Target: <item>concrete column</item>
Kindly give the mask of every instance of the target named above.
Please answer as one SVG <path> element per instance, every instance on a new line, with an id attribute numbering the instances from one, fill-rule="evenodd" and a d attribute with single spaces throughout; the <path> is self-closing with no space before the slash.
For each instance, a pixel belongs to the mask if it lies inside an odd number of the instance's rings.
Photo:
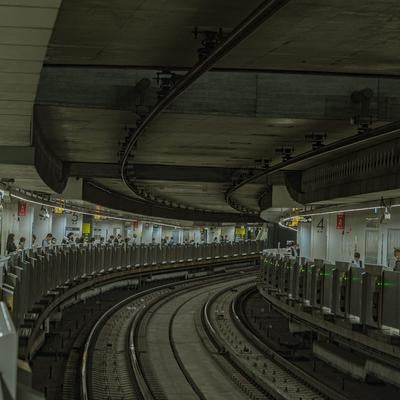
<path id="1" fill-rule="evenodd" d="M 298 229 L 297 240 L 299 244 L 300 248 L 300 255 L 303 257 L 311 258 L 311 223 L 301 223 Z"/>
<path id="2" fill-rule="evenodd" d="M 67 219 L 65 214 L 53 214 L 52 221 L 52 232 L 53 236 L 57 239 L 57 244 L 61 244 L 62 239 L 66 236 L 66 223 Z"/>
<path id="3" fill-rule="evenodd" d="M 231 226 L 222 226 L 221 230 L 221 234 L 225 240 L 225 236 L 227 236 L 227 240 L 230 241 L 234 241 L 234 237 L 235 227 L 234 225 L 229 225 Z"/>
<path id="4" fill-rule="evenodd" d="M 36 235 L 37 239 L 37 245 L 40 247 L 43 241 L 48 233 L 52 233 L 52 219 L 53 215 L 50 209 L 48 207 L 49 218 L 43 218 L 41 215 L 41 209 L 42 207 L 38 205 L 34 205 L 34 212 L 33 221 L 32 234 Z"/>
<path id="5" fill-rule="evenodd" d="M 161 243 L 162 231 L 162 229 L 160 225 L 153 225 L 152 239 L 156 240 L 155 241 L 155 243 Z"/>
<path id="6" fill-rule="evenodd" d="M 18 217 L 18 202 L 16 199 L 12 199 L 10 203 L 6 203 L 3 205 L 3 209 L 1 213 L 2 223 L 1 230 L 1 254 L 5 254 L 6 250 L 6 246 L 7 238 L 10 233 L 14 233 L 15 237 L 15 242 L 17 246 L 19 240 L 22 236 L 26 238 L 26 242 L 25 246 L 28 247 L 31 245 L 32 229 L 33 218 L 34 212 L 34 205 L 27 203 L 26 208 L 26 215 L 24 216 Z"/>
<path id="7" fill-rule="evenodd" d="M 66 231 L 65 233 L 66 235 L 71 232 L 74 234 L 74 237 L 80 237 L 82 234 L 82 222 L 83 218 L 82 214 L 73 213 L 70 213 L 66 214 Z"/>
<path id="8" fill-rule="evenodd" d="M 207 242 L 209 243 L 213 243 L 215 238 L 217 238 L 217 242 L 221 241 L 220 240 L 221 234 L 221 227 L 207 227 Z"/>
<path id="9" fill-rule="evenodd" d="M 138 222 L 135 226 L 132 231 L 132 235 L 136 235 L 136 239 L 135 242 L 136 244 L 140 244 L 142 239 L 143 223 L 142 221 L 138 221 Z"/>
<path id="10" fill-rule="evenodd" d="M 153 224 L 145 223 L 147 224 L 143 224 L 142 237 L 142 243 L 145 244 L 150 244 L 152 241 L 153 228 Z"/>
<path id="11" fill-rule="evenodd" d="M 190 229 L 188 232 L 188 239 L 189 241 L 193 240 L 196 243 L 200 243 L 201 241 L 201 235 L 200 228 L 193 228 L 195 229 Z"/>
<path id="12" fill-rule="evenodd" d="M 173 229 L 171 227 L 163 226 L 162 226 L 162 230 L 161 235 L 162 239 L 168 238 L 168 242 L 170 240 L 173 235 L 172 234 Z"/>

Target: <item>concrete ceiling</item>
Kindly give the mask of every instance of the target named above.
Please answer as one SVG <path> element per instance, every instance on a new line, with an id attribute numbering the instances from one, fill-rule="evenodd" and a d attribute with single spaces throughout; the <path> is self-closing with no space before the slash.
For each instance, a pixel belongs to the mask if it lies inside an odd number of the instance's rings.
<path id="1" fill-rule="evenodd" d="M 259 4 L 260 0 L 240 1 L 212 0 L 177 0 L 171 1 L 147 0 L 69 0 L 64 1 L 48 54 L 48 62 L 62 64 L 130 65 L 151 66 L 192 66 L 196 60 L 199 41 L 195 40 L 191 32 L 195 26 L 206 27 L 221 27 L 229 31 L 246 15 Z M 297 0 L 289 3 L 245 42 L 220 62 L 218 66 L 225 68 L 248 68 L 389 74 L 400 74 L 400 56 L 396 51 L 400 29 L 398 18 L 400 5 L 397 0 L 381 0 L 377 2 L 361 2 L 357 0 L 331 0 L 325 3 L 318 0 Z"/>
<path id="2" fill-rule="evenodd" d="M 188 67 L 195 63 L 199 41 L 196 41 L 192 32 L 195 26 L 212 27 L 222 27 L 230 30 L 236 26 L 247 13 L 259 4 L 259 0 L 229 2 L 229 7 L 225 0 L 112 0 L 69 0 L 64 2 L 48 54 L 48 62 L 60 64 L 135 65 L 180 65 Z"/>
<path id="3" fill-rule="evenodd" d="M 61 0 L 20 0 L 14 1 L 0 0 L 0 142 L 4 145 L 31 145 L 31 117 L 38 84 L 43 61 L 46 55 L 47 47 L 57 15 Z"/>
<path id="4" fill-rule="evenodd" d="M 124 112 L 112 110 L 86 109 L 63 107 L 41 106 L 37 106 L 37 115 L 43 136 L 47 143 L 51 144 L 52 151 L 63 161 L 102 162 L 115 163 L 118 159 L 119 144 L 124 134 L 124 130 L 127 125 L 133 125 L 136 119 L 135 115 L 131 112 Z"/>
<path id="5" fill-rule="evenodd" d="M 289 3 L 219 62 L 215 71 L 202 77 L 148 127 L 137 143 L 133 163 L 144 165 L 188 167 L 188 175 L 194 167 L 235 168 L 249 174 L 259 160 L 280 161 L 276 148 L 293 146 L 297 154 L 311 148 L 304 136 L 314 132 L 327 133 L 327 143 L 353 135 L 358 129 L 348 121 L 359 111 L 350 99 L 353 91 L 371 88 L 374 94 L 369 113 L 375 125 L 394 120 L 400 109 L 400 59 L 398 48 L 400 4 L 394 0 L 361 3 L 355 0 L 296 0 Z M 109 163 L 118 172 L 119 152 L 128 128 L 135 127 L 137 99 L 133 88 L 142 79 L 147 79 L 151 85 L 145 94 L 144 107 L 153 107 L 157 94 L 155 72 L 163 67 L 189 68 L 197 62 L 201 38 L 194 38 L 193 27 L 210 30 L 221 27 L 228 33 L 259 4 L 260 0 L 239 1 L 211 0 L 63 0 L 16 0 L 13 7 L 6 0 L 0 0 L 0 146 L 32 146 L 32 111 L 43 61 L 48 65 L 42 72 L 40 88 L 36 100 L 35 116 L 43 139 L 56 157 L 66 163 Z M 161 169 L 160 176 L 135 181 L 138 186 L 155 195 L 186 206 L 221 212 L 236 212 L 225 202 L 225 191 L 244 176 L 230 175 L 223 181 L 196 179 L 164 179 Z M 0 177 L 15 177 L 19 185 L 41 191 L 47 190 L 31 165 L 9 165 Z M 232 198 L 246 207 L 258 208 L 257 197 L 266 185 L 262 179 L 238 190 Z M 118 193 L 137 198 L 114 172 L 91 178 L 98 184 Z M 378 74 L 376 78 L 358 74 Z M 53 26 L 60 6 L 60 11 L 53 31 Z M 268 74 L 266 70 L 281 71 Z M 65 65 L 76 66 L 66 70 Z"/>
<path id="6" fill-rule="evenodd" d="M 202 115 L 165 113 L 154 122 L 138 143 L 136 162 L 166 164 L 218 166 L 253 168 L 256 159 L 267 159 L 274 160 L 279 159 L 275 149 L 284 146 L 294 146 L 297 151 L 310 147 L 305 142 L 304 135 L 314 132 L 326 132 L 330 140 L 336 140 L 352 134 L 356 130 L 346 121 L 331 121 L 292 119 L 241 117 L 236 117 L 217 115 Z"/>
<path id="7" fill-rule="evenodd" d="M 5 146 L 30 146 L 32 142 L 31 127 L 33 108 L 43 62 L 46 54 L 48 44 L 61 2 L 61 0 L 0 0 L 0 145 Z M 8 180 L 13 179 L 18 186 L 37 191 L 48 191 L 49 189 L 40 178 L 33 164 L 17 165 L 4 157 L 0 157 L 0 179 Z"/>
<path id="8" fill-rule="evenodd" d="M 213 166 L 239 168 L 253 168 L 257 159 L 279 160 L 276 149 L 282 146 L 294 146 L 297 152 L 310 148 L 305 142 L 305 135 L 314 132 L 325 132 L 331 142 L 355 133 L 355 128 L 346 121 L 299 119 L 236 117 L 219 115 L 207 115 L 164 113 L 148 130 L 138 144 L 135 162 L 147 164 Z M 119 142 L 123 138 L 126 127 L 134 124 L 136 118 L 133 113 L 124 111 L 74 108 L 55 106 L 37 106 L 37 114 L 44 137 L 58 157 L 64 161 L 115 163 L 118 159 Z"/>

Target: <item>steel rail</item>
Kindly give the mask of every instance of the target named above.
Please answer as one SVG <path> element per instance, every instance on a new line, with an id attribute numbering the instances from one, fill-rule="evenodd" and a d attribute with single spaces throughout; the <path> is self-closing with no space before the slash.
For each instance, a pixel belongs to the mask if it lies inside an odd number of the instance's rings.
<path id="1" fill-rule="evenodd" d="M 90 400 L 88 382 L 88 360 L 94 339 L 98 332 L 112 315 L 124 306 L 134 301 L 150 294 L 155 293 L 170 288 L 178 286 L 183 286 L 178 292 L 178 294 L 190 290 L 196 287 L 200 287 L 208 285 L 210 280 L 214 280 L 217 282 L 225 280 L 227 276 L 232 277 L 236 276 L 240 277 L 247 276 L 240 273 L 243 268 L 250 268 L 249 274 L 254 274 L 252 265 L 247 266 L 236 266 L 226 275 L 222 276 L 218 274 L 204 277 L 196 277 L 188 280 L 171 282 L 140 291 L 122 300 L 111 307 L 98 319 L 91 329 L 85 343 L 81 363 L 80 376 L 81 374 L 81 396 L 82 400 Z M 133 342 L 132 327 L 131 325 L 128 341 L 132 368 L 136 373 L 136 382 L 144 398 L 148 399 L 151 392 L 146 384 L 142 373 L 138 375 L 137 372 L 141 370 L 136 355 L 132 356 L 135 352 L 135 347 Z M 143 311 L 134 317 L 132 325 L 137 324 L 141 317 Z M 154 301 L 155 304 L 161 301 L 166 297 L 173 295 L 169 293 Z M 189 288 L 184 286 L 189 284 Z M 152 303 L 147 306 L 152 307 Z"/>
<path id="2" fill-rule="evenodd" d="M 183 295 L 194 290 L 198 290 L 210 285 L 209 281 L 213 281 L 212 284 L 220 284 L 226 282 L 227 277 L 233 280 L 247 277 L 255 274 L 251 267 L 250 270 L 243 274 L 241 271 L 232 271 L 227 275 L 218 275 L 191 279 L 198 282 L 188 287 L 183 287 L 176 292 L 167 293 L 155 299 L 151 302 L 136 315 L 131 325 L 129 337 L 129 345 L 131 356 L 131 363 L 140 387 L 143 388 L 142 393 L 146 394 L 146 400 L 153 400 L 157 398 L 157 395 L 153 393 L 153 389 L 149 381 L 146 373 L 144 372 L 147 368 L 140 356 L 144 350 L 139 348 L 138 341 L 142 329 L 146 330 L 148 322 L 144 322 L 145 318 L 149 316 L 153 317 L 156 312 L 166 304 Z M 189 385 L 200 399 L 204 399 L 204 395 L 196 384 L 183 364 L 177 352 L 172 336 L 172 324 L 177 311 L 176 309 L 169 323 L 168 334 L 172 352 L 177 363 Z M 185 304 L 194 298 L 192 297 L 178 307 L 178 311 Z"/>
<path id="3" fill-rule="evenodd" d="M 283 400 L 287 400 L 284 398 L 279 396 L 279 394 L 272 386 L 267 388 L 252 376 L 251 372 L 243 368 L 241 364 L 234 355 L 230 353 L 226 353 L 225 343 L 219 336 L 216 329 L 211 321 L 211 307 L 221 296 L 235 288 L 242 286 L 244 284 L 238 284 L 222 290 L 214 294 L 204 305 L 201 312 L 201 319 L 207 335 L 219 352 L 242 376 L 264 394 L 266 399 Z"/>
<path id="4" fill-rule="evenodd" d="M 154 119 L 203 74 L 209 70 L 223 57 L 236 46 L 251 34 L 270 17 L 271 17 L 291 0 L 269 0 L 264 2 L 248 15 L 228 36 L 219 46 L 215 48 L 209 56 L 195 65 L 155 106 L 136 129 L 125 146 L 120 163 L 120 173 L 122 181 L 136 194 L 142 197 L 136 190 L 136 185 L 131 183 L 126 170 L 129 158 L 139 138 Z"/>
<path id="5" fill-rule="evenodd" d="M 316 390 L 331 400 L 349 400 L 349 398 L 326 384 L 320 381 L 283 357 L 283 356 L 270 348 L 258 337 L 248 325 L 246 316 L 244 312 L 244 304 L 252 294 L 258 291 L 256 286 L 252 286 L 239 293 L 232 302 L 230 310 L 231 316 L 234 323 L 240 332 L 256 347 L 269 358 L 273 358 L 275 362 L 306 385 Z"/>

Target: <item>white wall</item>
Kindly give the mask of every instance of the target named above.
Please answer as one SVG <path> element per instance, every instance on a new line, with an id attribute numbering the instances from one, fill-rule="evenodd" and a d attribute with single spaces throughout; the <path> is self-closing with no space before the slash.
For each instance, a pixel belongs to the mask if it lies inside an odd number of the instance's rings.
<path id="1" fill-rule="evenodd" d="M 116 235 L 116 232 L 120 232 L 122 236 L 125 236 L 125 230 L 126 232 L 125 226 L 123 221 L 115 220 L 94 220 L 93 223 L 93 235 L 103 237 L 107 240 L 111 235 Z"/>
<path id="2" fill-rule="evenodd" d="M 355 251 L 360 252 L 362 260 L 365 260 L 366 252 L 366 235 L 376 235 L 376 241 L 372 240 L 370 249 L 375 249 L 371 246 L 376 244 L 376 249 L 377 263 L 385 265 L 390 264 L 394 246 L 400 246 L 400 208 L 392 208 L 391 213 L 391 219 L 385 223 L 377 223 L 376 229 L 371 226 L 371 219 L 379 218 L 382 214 L 382 210 L 378 210 L 378 214 L 371 210 L 361 212 L 345 213 L 345 230 L 336 229 L 336 218 L 337 214 L 331 214 L 323 216 L 314 216 L 311 224 L 303 224 L 299 227 L 298 238 L 302 255 L 307 256 L 307 248 L 310 248 L 310 258 L 323 258 L 329 261 L 351 261 Z M 324 220 L 323 229 L 316 227 L 323 217 Z M 377 233 L 365 233 L 368 231 Z M 310 239 L 310 245 L 307 243 Z M 311 231 L 309 234 L 307 230 Z"/>
<path id="3" fill-rule="evenodd" d="M 170 240 L 172 236 L 172 234 L 173 228 L 165 226 L 162 226 L 162 231 L 161 235 L 163 239 L 164 238 L 168 237 L 168 240 Z"/>
<path id="4" fill-rule="evenodd" d="M 127 238 L 132 239 L 134 234 L 135 236 L 136 234 L 136 238 L 135 242 L 138 244 L 140 243 L 142 232 L 142 222 L 138 221 L 134 223 L 130 222 L 129 223 L 125 222 L 125 234 Z"/>
<path id="5" fill-rule="evenodd" d="M 213 243 L 215 238 L 217 238 L 218 243 L 220 241 L 221 233 L 221 227 L 208 227 L 207 230 L 208 230 L 207 241 L 209 243 Z"/>
<path id="6" fill-rule="evenodd" d="M 225 239 L 225 235 L 227 235 L 227 240 L 230 241 L 234 241 L 235 224 L 230 226 L 222 226 L 221 230 L 221 234 Z"/>
<path id="7" fill-rule="evenodd" d="M 201 239 L 201 235 L 200 228 L 195 228 L 184 231 L 183 237 L 185 241 L 186 238 L 189 242 L 193 240 L 196 243 L 200 243 Z"/>
<path id="8" fill-rule="evenodd" d="M 31 245 L 32 231 L 32 227 L 34 211 L 34 206 L 27 203 L 26 216 L 22 217 L 18 217 L 18 202 L 15 198 L 9 203 L 5 203 L 3 207 L 2 213 L 1 238 L 1 253 L 5 254 L 6 249 L 6 245 L 8 234 L 13 233 L 15 234 L 15 244 L 18 245 L 19 240 L 22 236 L 26 238 L 26 242 L 25 246 L 28 247 Z"/>
<path id="9" fill-rule="evenodd" d="M 52 227 L 51 232 L 53 235 L 57 240 L 56 244 L 60 244 L 62 240 L 66 235 L 66 221 L 67 219 L 65 214 L 53 214 L 52 221 Z"/>
<path id="10" fill-rule="evenodd" d="M 152 238 L 153 240 L 154 238 L 155 243 L 161 243 L 162 233 L 162 227 L 159 225 L 153 225 Z"/>
<path id="11" fill-rule="evenodd" d="M 36 235 L 37 239 L 37 246 L 41 246 L 42 242 L 45 238 L 47 234 L 52 232 L 52 219 L 53 215 L 50 208 L 48 209 L 49 213 L 49 218 L 44 219 L 39 216 L 41 208 L 42 207 L 35 205 L 34 210 L 33 222 L 32 233 Z"/>
<path id="12" fill-rule="evenodd" d="M 143 223 L 142 236 L 142 243 L 144 244 L 148 244 L 152 242 L 153 226 L 152 224 L 148 223 L 144 224 Z"/>
<path id="13" fill-rule="evenodd" d="M 311 258 L 311 224 L 309 223 L 303 223 L 305 224 L 300 224 L 297 235 L 297 240 L 300 246 L 300 255 L 303 257 Z"/>

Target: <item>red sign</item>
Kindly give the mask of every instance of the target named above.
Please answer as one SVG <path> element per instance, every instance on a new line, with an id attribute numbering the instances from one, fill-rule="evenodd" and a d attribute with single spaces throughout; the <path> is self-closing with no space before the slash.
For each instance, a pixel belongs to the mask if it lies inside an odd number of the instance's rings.
<path id="1" fill-rule="evenodd" d="M 27 207 L 27 203 L 24 201 L 19 201 L 18 204 L 18 215 L 19 217 L 26 216 Z"/>
<path id="2" fill-rule="evenodd" d="M 337 214 L 336 228 L 342 230 L 346 229 L 345 228 L 345 214 L 343 213 L 339 214 Z"/>

